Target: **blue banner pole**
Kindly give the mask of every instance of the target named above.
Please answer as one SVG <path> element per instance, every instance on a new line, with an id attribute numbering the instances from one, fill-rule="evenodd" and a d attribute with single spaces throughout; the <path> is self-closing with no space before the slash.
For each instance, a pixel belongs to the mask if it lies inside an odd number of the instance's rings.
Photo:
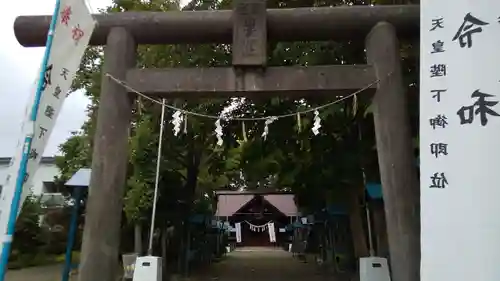
<path id="1" fill-rule="evenodd" d="M 68 237 L 67 248 L 66 246 L 65 262 L 62 275 L 62 281 L 68 281 L 72 263 L 72 252 L 77 232 L 78 224 L 78 218 L 80 203 L 83 191 L 83 187 L 75 187 L 74 192 L 75 205 L 73 206 L 70 222 Z"/>
<path id="2" fill-rule="evenodd" d="M 7 232 L 3 240 L 3 245 L 0 260 L 0 281 L 4 281 L 13 237 L 22 194 L 22 190 L 26 173 L 27 166 L 33 135 L 26 135 L 23 146 L 23 153 L 19 170 L 17 175 L 14 196 L 10 207 L 7 228 Z M 31 110 L 30 119 L 31 123 L 30 126 L 34 126 L 36 119 L 42 94 L 45 72 L 49 60 L 54 32 L 56 26 L 59 13 L 60 4 L 60 0 L 56 0 L 56 4 L 49 28 L 47 39 L 46 47 L 42 63 L 36 90 L 35 99 Z"/>

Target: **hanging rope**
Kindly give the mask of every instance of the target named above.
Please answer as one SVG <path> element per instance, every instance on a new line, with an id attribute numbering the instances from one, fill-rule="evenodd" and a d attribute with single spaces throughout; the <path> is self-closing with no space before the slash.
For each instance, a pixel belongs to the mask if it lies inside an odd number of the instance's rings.
<path id="1" fill-rule="evenodd" d="M 295 117 L 300 118 L 300 115 L 309 113 L 317 111 L 341 102 L 355 96 L 360 93 L 366 90 L 371 88 L 375 85 L 379 83 L 382 79 L 377 79 L 364 87 L 350 94 L 331 102 L 318 106 L 303 110 L 301 110 L 291 113 L 279 115 L 272 116 L 250 117 L 224 117 L 205 114 L 190 111 L 175 107 L 175 106 L 164 104 L 164 106 L 171 110 L 179 112 L 183 114 L 216 120 L 225 119 L 223 120 L 244 121 L 263 121 L 273 119 L 273 120 L 289 117 Z M 118 84 L 122 86 L 127 89 L 127 90 L 158 104 L 162 105 L 162 102 L 146 95 L 140 92 L 129 86 L 126 82 L 116 78 L 107 72 L 105 75 Z M 387 75 L 388 78 L 392 73 L 392 72 Z M 299 129 L 300 131 L 300 124 Z"/>
<path id="2" fill-rule="evenodd" d="M 264 227 L 268 225 L 270 223 L 272 223 L 272 221 L 268 221 L 267 223 L 260 225 L 255 225 L 251 223 L 246 220 L 244 222 L 248 224 L 250 226 L 257 228 Z"/>
<path id="3" fill-rule="evenodd" d="M 184 124 L 184 134 L 187 134 L 187 116 L 190 115 L 215 120 L 214 124 L 215 128 L 214 133 L 217 139 L 217 145 L 222 146 L 224 142 L 224 124 L 221 122 L 234 121 L 238 121 L 242 122 L 243 138 L 245 140 L 247 139 L 246 132 L 246 127 L 243 123 L 245 121 L 265 121 L 263 132 L 261 136 L 265 142 L 267 139 L 270 129 L 270 125 L 279 119 L 289 117 L 297 117 L 297 130 L 300 134 L 302 130 L 301 114 L 314 113 L 313 124 L 311 130 L 314 135 L 319 135 L 322 121 L 319 110 L 323 109 L 353 97 L 357 108 L 357 94 L 358 94 L 372 87 L 381 81 L 381 79 L 376 80 L 361 89 L 334 101 L 318 106 L 286 114 L 270 116 L 252 117 L 231 117 L 229 112 L 224 113 L 224 111 L 217 116 L 199 113 L 186 110 L 170 105 L 166 104 L 148 96 L 132 88 L 124 81 L 119 80 L 108 73 L 105 73 L 107 77 L 125 88 L 129 91 L 135 93 L 139 96 L 149 100 L 155 103 L 162 104 L 162 111 L 166 108 L 170 109 L 174 111 L 173 118 L 171 122 L 174 126 L 173 130 L 176 137 L 181 131 L 182 124 Z M 303 139 L 299 140 L 302 150 L 303 144 Z M 232 106 L 237 109 L 237 105 L 235 102 Z M 392 74 L 392 72 L 387 74 L 386 78 Z"/>
<path id="4" fill-rule="evenodd" d="M 249 225 L 250 230 L 257 232 L 264 232 L 269 226 L 272 222 L 273 221 L 270 221 L 264 224 L 260 225 L 255 225 L 245 220 L 244 222 Z"/>

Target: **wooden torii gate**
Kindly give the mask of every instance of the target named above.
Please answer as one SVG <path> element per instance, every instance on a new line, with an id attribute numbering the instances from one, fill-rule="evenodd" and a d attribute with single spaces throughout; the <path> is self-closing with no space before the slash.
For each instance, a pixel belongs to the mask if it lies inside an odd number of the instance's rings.
<path id="1" fill-rule="evenodd" d="M 377 146 L 388 232 L 393 281 L 419 281 L 420 243 L 419 188 L 412 146 L 406 97 L 400 62 L 398 35 L 418 37 L 419 31 L 419 6 L 363 6 L 324 8 L 266 9 L 265 0 L 237 0 L 232 11 L 160 12 L 129 12 L 95 16 L 98 23 L 90 44 L 106 46 L 103 72 L 126 82 L 133 88 L 148 95 L 164 98 L 184 98 L 287 95 L 327 94 L 334 96 L 359 89 L 380 78 L 373 101 Z M 118 266 L 120 227 L 123 195 L 126 178 L 128 136 L 134 98 L 120 85 L 103 75 L 93 155 L 91 183 L 92 191 L 88 200 L 79 278 L 82 281 L 115 281 Z M 268 38 L 274 41 L 350 40 L 366 38 L 367 65 L 343 65 L 299 67 L 266 67 L 266 48 Z M 210 68 L 136 69 L 136 44 L 228 43 L 233 43 L 233 67 Z M 14 26 L 16 38 L 25 47 L 44 46 L 51 16 L 21 16 L 16 19 Z"/>

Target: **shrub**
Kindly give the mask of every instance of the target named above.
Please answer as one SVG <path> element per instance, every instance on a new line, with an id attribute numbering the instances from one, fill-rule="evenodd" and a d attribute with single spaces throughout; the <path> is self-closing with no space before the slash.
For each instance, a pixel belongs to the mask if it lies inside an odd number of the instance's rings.
<path id="1" fill-rule="evenodd" d="M 38 254 L 40 247 L 44 246 L 46 242 L 46 231 L 40 226 L 41 207 L 39 202 L 35 197 L 28 196 L 23 205 L 19 216 L 16 223 L 14 238 L 12 245 L 12 252 L 17 251 L 20 255 L 29 254 Z"/>

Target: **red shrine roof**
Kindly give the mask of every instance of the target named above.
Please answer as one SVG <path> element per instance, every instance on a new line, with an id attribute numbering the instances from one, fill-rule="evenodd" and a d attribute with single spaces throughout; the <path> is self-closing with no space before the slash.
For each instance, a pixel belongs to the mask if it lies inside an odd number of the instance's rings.
<path id="1" fill-rule="evenodd" d="M 252 200 L 256 195 L 260 195 L 267 201 L 279 210 L 279 211 L 288 216 L 295 216 L 299 214 L 294 199 L 294 194 L 289 193 L 277 192 L 244 191 L 216 191 L 217 200 L 217 207 L 216 216 L 224 216 L 228 217 L 231 216 L 246 204 Z"/>

